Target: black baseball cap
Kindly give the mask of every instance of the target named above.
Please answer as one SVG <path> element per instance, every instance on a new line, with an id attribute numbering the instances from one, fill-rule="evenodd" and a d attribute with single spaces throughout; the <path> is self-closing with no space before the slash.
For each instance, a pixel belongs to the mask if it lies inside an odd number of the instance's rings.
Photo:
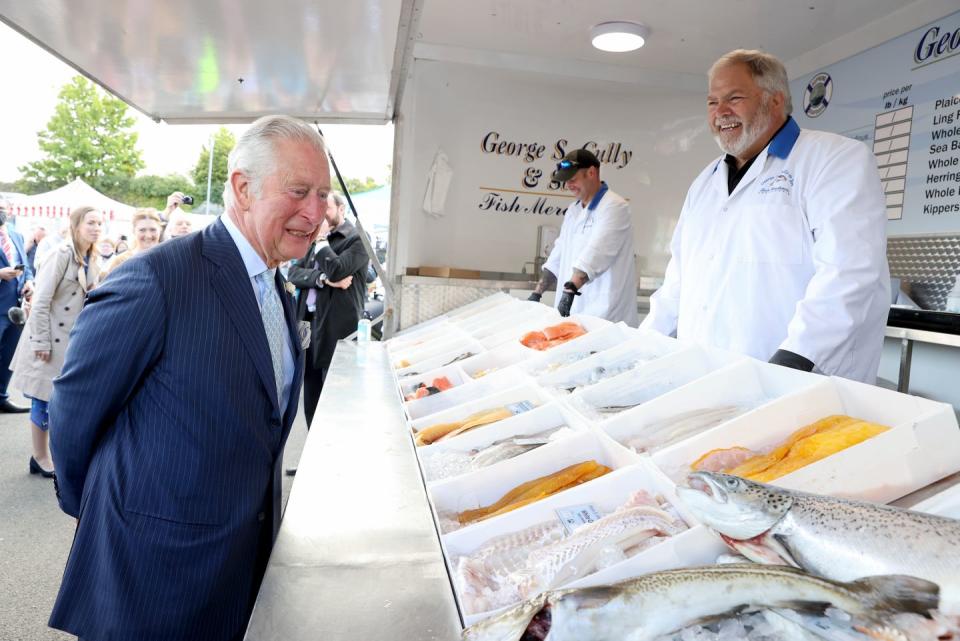
<path id="1" fill-rule="evenodd" d="M 581 169 L 591 167 L 600 167 L 600 162 L 594 154 L 585 149 L 579 149 L 568 152 L 557 165 L 557 169 L 552 174 L 553 179 L 560 182 L 565 182 L 571 178 Z"/>

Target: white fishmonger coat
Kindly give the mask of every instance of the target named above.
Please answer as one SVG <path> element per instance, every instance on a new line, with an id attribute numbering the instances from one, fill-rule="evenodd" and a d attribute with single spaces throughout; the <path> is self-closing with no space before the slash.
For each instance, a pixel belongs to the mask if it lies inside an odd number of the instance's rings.
<path id="1" fill-rule="evenodd" d="M 555 306 L 560 302 L 564 283 L 571 279 L 574 268 L 584 272 L 590 280 L 580 289 L 581 295 L 574 298 L 570 314 L 588 314 L 615 322 L 622 321 L 633 327 L 638 325 L 636 271 L 634 255 L 633 230 L 629 205 L 622 197 L 606 188 L 605 183 L 588 207 L 584 208 L 579 200 L 570 206 L 565 215 L 560 234 L 544 267 L 557 277 L 558 284 Z"/>
<path id="2" fill-rule="evenodd" d="M 662 286 L 651 299 L 651 311 L 641 327 L 767 360 L 780 348 L 812 360 L 818 372 L 875 383 L 890 302 L 886 242 L 885 200 L 874 156 L 865 144 L 833 133 L 803 130 L 791 119 L 760 154 L 732 193 L 728 195 L 727 165 L 722 158 L 709 164 L 689 189 L 671 244 L 672 257 Z"/>

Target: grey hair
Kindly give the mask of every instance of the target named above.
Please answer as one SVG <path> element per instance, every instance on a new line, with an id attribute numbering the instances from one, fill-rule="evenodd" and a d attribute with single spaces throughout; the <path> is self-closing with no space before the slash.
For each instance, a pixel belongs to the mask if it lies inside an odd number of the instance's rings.
<path id="1" fill-rule="evenodd" d="M 341 207 L 346 205 L 346 200 L 344 196 L 340 193 L 336 191 L 330 191 L 330 197 L 332 197 L 337 207 Z"/>
<path id="2" fill-rule="evenodd" d="M 227 166 L 227 177 L 224 187 L 223 198 L 225 210 L 229 210 L 233 205 L 233 196 L 230 176 L 238 170 L 250 179 L 253 194 L 259 197 L 264 179 L 276 170 L 276 142 L 286 140 L 311 144 L 320 153 L 327 155 L 325 142 L 318 132 L 305 122 L 285 115 L 272 115 L 259 118 L 243 133 L 228 157 Z"/>
<path id="3" fill-rule="evenodd" d="M 793 108 L 787 73 L 785 67 L 781 61 L 773 55 L 757 50 L 737 49 L 722 56 L 712 65 L 708 73 L 708 79 L 712 79 L 718 69 L 739 64 L 745 64 L 759 87 L 769 94 L 779 92 L 784 95 L 784 115 L 789 116 L 792 112 Z"/>

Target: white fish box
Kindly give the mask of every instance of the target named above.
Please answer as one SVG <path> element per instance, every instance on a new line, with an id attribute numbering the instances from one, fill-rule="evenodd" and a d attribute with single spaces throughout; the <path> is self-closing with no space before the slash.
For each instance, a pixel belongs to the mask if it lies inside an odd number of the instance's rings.
<path id="1" fill-rule="evenodd" d="M 397 339 L 391 339 L 387 346 L 387 350 L 393 359 L 399 353 L 410 352 L 442 342 L 449 343 L 454 339 L 467 340 L 471 338 L 469 334 L 458 327 L 447 323 L 438 323 L 432 327 L 428 327 L 408 336 L 404 336 L 402 341 L 393 342 Z"/>
<path id="2" fill-rule="evenodd" d="M 540 309 L 535 313 L 505 318 L 493 325 L 486 332 L 474 334 L 482 344 L 489 349 L 512 342 L 520 343 L 520 339 L 529 332 L 540 330 L 545 327 L 555 325 L 564 321 L 554 309 L 539 304 Z"/>
<path id="3" fill-rule="evenodd" d="M 609 378 L 626 371 L 628 367 L 636 367 L 655 360 L 680 349 L 682 345 L 674 339 L 657 334 L 647 333 L 639 336 L 554 371 L 539 376 L 536 380 L 542 387 L 557 391 L 561 395 L 566 396 L 565 388 L 580 385 L 585 386 L 598 383 L 597 377 Z"/>
<path id="4" fill-rule="evenodd" d="M 590 316 L 573 316 L 566 318 L 561 317 L 554 308 L 541 305 L 539 306 L 549 311 L 534 322 L 511 323 L 507 322 L 500 324 L 503 330 L 480 339 L 483 344 L 490 348 L 510 342 L 519 342 L 528 333 L 541 330 L 564 322 L 576 322 L 588 333 L 599 330 L 612 324 L 607 320 Z"/>
<path id="5" fill-rule="evenodd" d="M 909 509 L 955 519 L 960 519 L 960 482 L 958 484 L 951 486 L 915 505 Z"/>
<path id="6" fill-rule="evenodd" d="M 616 444 L 605 436 L 593 431 L 589 431 L 545 445 L 522 456 L 452 479 L 444 480 L 428 486 L 428 492 L 440 523 L 461 512 L 494 503 L 515 487 L 537 478 L 551 474 L 569 466 L 589 460 L 593 460 L 610 468 L 617 469 L 635 464 L 639 458 Z M 491 524 L 509 517 L 510 512 L 464 526 L 457 525 L 456 529 L 468 529 L 484 524 Z"/>
<path id="7" fill-rule="evenodd" d="M 542 353 L 526 347 L 518 342 L 509 342 L 472 357 L 461 362 L 460 365 L 467 376 L 474 378 L 479 374 L 486 372 L 491 373 L 505 369 L 541 354 Z"/>
<path id="8" fill-rule="evenodd" d="M 604 326 L 556 347 L 543 351 L 531 350 L 534 355 L 519 366 L 532 376 L 540 376 L 549 372 L 558 371 L 591 355 L 614 347 L 636 336 L 635 331 L 623 323 L 617 323 Z"/>
<path id="9" fill-rule="evenodd" d="M 718 369 L 680 388 L 667 393 L 641 406 L 625 411 L 602 423 L 600 427 L 616 441 L 626 446 L 643 435 L 644 428 L 696 410 L 738 406 L 742 409 L 740 416 L 775 399 L 822 382 L 822 376 L 760 362 L 754 359 L 747 358 Z M 684 440 L 697 434 L 690 434 Z"/>
<path id="10" fill-rule="evenodd" d="M 411 428 L 415 432 L 432 425 L 451 422 L 460 421 L 477 412 L 526 401 L 533 402 L 537 407 L 548 404 L 551 400 L 543 390 L 531 383 L 527 383 L 513 388 L 497 392 L 431 415 L 412 421 Z M 464 438 L 467 434 L 487 429 L 501 422 L 514 419 L 514 417 L 488 425 L 479 427 L 450 439 Z"/>
<path id="11" fill-rule="evenodd" d="M 559 521 L 557 509 L 591 505 L 601 514 L 609 514 L 627 502 L 633 493 L 643 489 L 653 496 L 662 496 L 692 528 L 657 544 L 627 559 L 570 583 L 563 587 L 576 587 L 603 585 L 659 570 L 714 563 L 718 555 L 726 551 L 725 545 L 704 527 L 696 525 L 676 498 L 673 484 L 653 467 L 642 462 L 613 471 L 605 476 L 498 517 L 469 526 L 441 537 L 441 541 L 458 598 L 468 626 L 501 612 L 507 608 L 485 612 L 467 612 L 456 571 L 457 558 L 472 553 L 494 537 L 523 530 L 541 523 Z M 569 446 L 572 439 L 567 439 L 562 445 Z"/>
<path id="12" fill-rule="evenodd" d="M 677 389 L 710 373 L 744 357 L 694 346 L 688 346 L 654 361 L 576 392 L 566 397 L 566 401 L 589 420 L 600 424 L 627 410 L 641 407 L 646 403 L 669 392 Z M 598 408 L 626 407 L 619 413 L 613 409 L 602 411 Z"/>
<path id="13" fill-rule="evenodd" d="M 417 453 L 421 461 L 421 466 L 425 468 L 430 457 L 439 456 L 449 453 L 459 453 L 464 454 L 489 447 L 494 443 L 508 438 L 529 436 L 552 430 L 557 430 L 564 427 L 570 428 L 571 432 L 568 436 L 578 433 L 587 432 L 590 428 L 577 413 L 558 403 L 549 403 L 542 406 L 482 428 L 470 431 L 454 438 L 418 448 Z M 493 467 L 501 463 L 496 463 L 487 467 Z M 428 483 L 440 481 L 431 481 L 427 479 Z"/>
<path id="14" fill-rule="evenodd" d="M 474 380 L 462 375 L 466 382 L 459 386 L 442 393 L 407 402 L 406 407 L 407 414 L 410 420 L 416 420 L 498 392 L 519 386 L 530 381 L 528 376 L 514 368 L 510 368 L 493 373 L 483 378 Z"/>
<path id="15" fill-rule="evenodd" d="M 418 344 L 390 352 L 390 358 L 394 365 L 402 360 L 406 360 L 412 365 L 440 354 L 451 351 L 461 345 L 468 343 L 479 344 L 471 336 L 464 334 L 458 330 L 456 333 L 447 334 L 436 337 L 430 337 Z"/>
<path id="16" fill-rule="evenodd" d="M 829 377 L 799 392 L 787 395 L 717 428 L 655 453 L 651 460 L 672 479 L 683 482 L 692 462 L 711 450 L 739 446 L 764 452 L 780 444 L 798 429 L 830 415 L 841 414 L 888 426 L 890 430 L 804 467 L 773 481 L 775 485 L 803 491 L 887 503 L 923 487 L 960 469 L 960 430 L 951 406 L 836 377 Z"/>
<path id="17" fill-rule="evenodd" d="M 459 363 L 436 368 L 426 373 L 406 377 L 399 379 L 400 392 L 404 397 L 417 389 L 420 383 L 430 387 L 436 378 L 446 377 L 454 387 L 460 386 L 472 379 L 464 373 Z"/>
<path id="18" fill-rule="evenodd" d="M 421 375 L 436 369 L 457 363 L 476 354 L 482 353 L 485 349 L 481 344 L 472 338 L 447 343 L 440 351 L 435 351 L 429 356 L 420 353 L 414 362 L 408 358 L 409 366 L 396 370 L 397 379 L 413 376 Z M 394 360 L 393 365 L 397 365 L 398 361 Z"/>

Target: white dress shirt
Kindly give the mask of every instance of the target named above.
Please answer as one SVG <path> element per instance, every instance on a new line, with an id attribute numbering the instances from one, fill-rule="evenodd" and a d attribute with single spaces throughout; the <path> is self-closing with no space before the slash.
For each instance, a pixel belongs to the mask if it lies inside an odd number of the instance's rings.
<path id="1" fill-rule="evenodd" d="M 801 129 L 791 118 L 757 158 L 732 193 L 728 195 L 728 166 L 722 158 L 710 164 L 693 183 L 687 195 L 671 245 L 672 254 L 663 285 L 651 298 L 651 311 L 641 327 L 768 360 L 778 348 L 796 353 L 815 363 L 816 371 L 873 383 L 877 373 L 889 305 L 889 275 L 886 257 L 886 221 L 884 197 L 874 156 L 863 143 L 835 134 Z"/>
<path id="2" fill-rule="evenodd" d="M 564 282 L 571 280 L 574 268 L 584 272 L 590 280 L 580 289 L 581 295 L 574 298 L 570 314 L 588 314 L 615 322 L 622 321 L 633 327 L 637 327 L 636 274 L 631 215 L 628 203 L 602 183 L 601 189 L 585 208 L 579 200 L 570 206 L 565 215 L 560 234 L 544 267 L 557 277 L 558 284 L 555 306 L 560 302 Z"/>
<path id="3" fill-rule="evenodd" d="M 221 219 L 231 237 L 237 246 L 246 269 L 253 292 L 259 309 L 262 309 L 263 302 L 259 286 L 255 278 L 262 272 L 269 271 L 274 283 L 276 278 L 276 268 L 270 269 L 227 214 L 223 214 Z M 281 417 L 285 414 L 288 405 L 295 369 L 293 345 L 289 330 L 284 335 L 286 348 L 283 353 L 283 379 L 282 396 L 280 401 Z M 278 296 L 283 297 L 287 293 L 283 291 L 278 291 Z"/>

